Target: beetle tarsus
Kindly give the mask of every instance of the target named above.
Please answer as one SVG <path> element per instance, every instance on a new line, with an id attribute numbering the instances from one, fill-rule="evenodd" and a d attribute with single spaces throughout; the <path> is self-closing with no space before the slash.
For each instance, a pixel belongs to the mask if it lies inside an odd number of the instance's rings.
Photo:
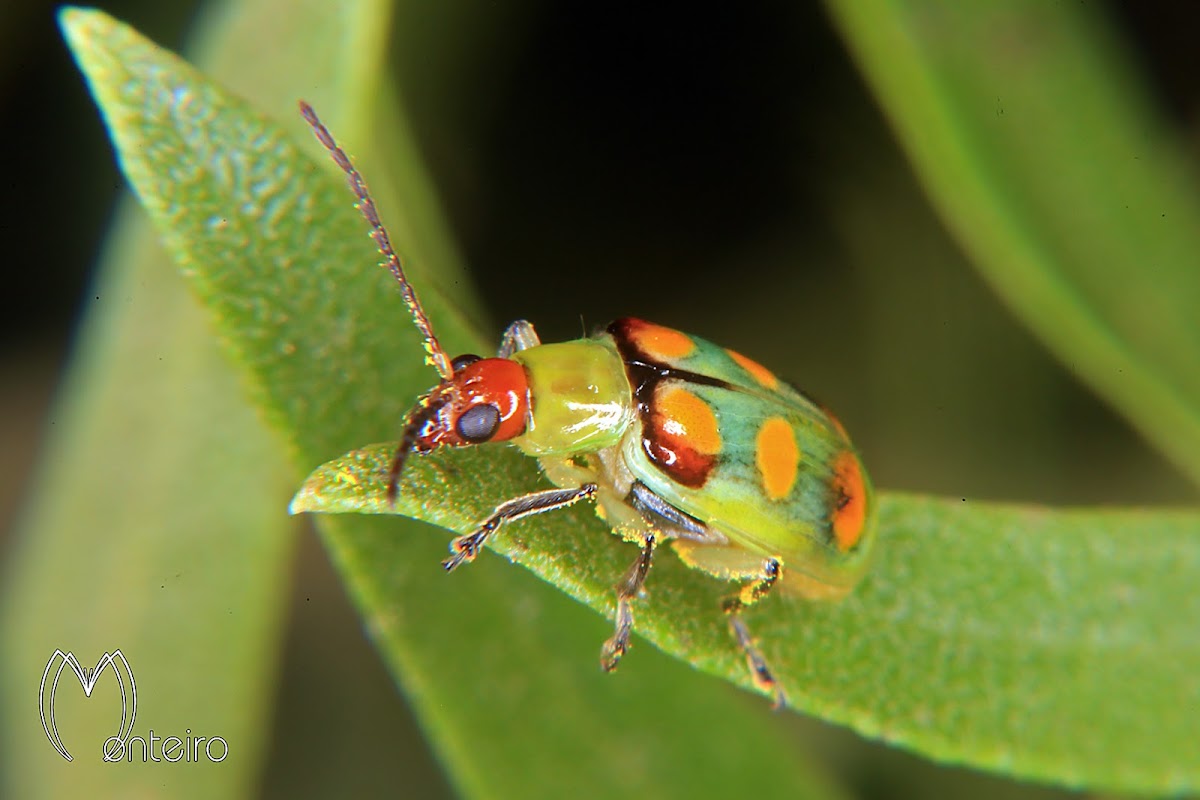
<path id="1" fill-rule="evenodd" d="M 773 697 L 772 709 L 778 711 L 785 707 L 787 702 L 784 692 L 757 647 L 745 624 L 738 616 L 731 614 L 728 618 L 731 629 L 744 653 L 750 670 L 752 679 L 756 687 Z"/>
<path id="2" fill-rule="evenodd" d="M 450 549 L 452 556 L 441 563 L 445 571 L 451 572 L 464 562 L 474 561 L 486 538 L 499 525 L 497 524 L 490 528 L 486 526 L 471 534 L 456 538 L 451 542 Z"/>
<path id="3" fill-rule="evenodd" d="M 629 628 L 623 634 L 619 633 L 605 642 L 602 648 L 601 663 L 603 671 L 612 672 L 618 667 L 621 660 L 628 648 L 628 638 Z"/>

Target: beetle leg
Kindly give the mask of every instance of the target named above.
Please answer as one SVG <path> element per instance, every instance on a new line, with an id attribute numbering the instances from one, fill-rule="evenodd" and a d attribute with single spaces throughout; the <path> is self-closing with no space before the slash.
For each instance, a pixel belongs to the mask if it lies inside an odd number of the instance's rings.
<path id="1" fill-rule="evenodd" d="M 730 628 L 745 656 L 755 685 L 762 690 L 773 695 L 775 708 L 780 708 L 787 702 L 783 692 L 740 615 L 745 608 L 761 600 L 783 577 L 783 565 L 778 557 L 763 558 L 743 548 L 729 545 L 715 545 L 693 539 L 676 539 L 672 543 L 677 553 L 685 564 L 702 570 L 722 580 L 735 581 L 746 581 L 737 594 L 725 600 L 722 607 L 726 614 Z M 709 533 L 720 533 L 710 528 Z"/>
<path id="2" fill-rule="evenodd" d="M 774 696 L 773 708 L 779 711 L 786 703 L 786 697 L 739 615 L 744 608 L 760 601 L 779 580 L 782 574 L 782 565 L 776 557 L 763 560 L 761 573 L 750 582 L 744 585 L 738 593 L 726 599 L 723 605 L 730 627 L 744 653 L 755 685 L 762 690 Z"/>
<path id="3" fill-rule="evenodd" d="M 632 600 L 639 595 L 651 565 L 653 553 L 657 543 L 657 536 L 652 532 L 647 532 L 644 537 L 641 551 L 616 587 L 618 602 L 615 629 L 613 637 L 606 641 L 602 648 L 601 665 L 606 672 L 614 670 L 627 650 L 633 625 Z"/>
<path id="4" fill-rule="evenodd" d="M 662 529 L 671 536 L 707 542 L 724 542 L 724 537 L 712 540 L 712 531 L 706 524 L 676 508 L 640 481 L 635 481 L 631 486 L 627 501 L 645 517 L 648 522 Z M 662 526 L 663 521 L 668 525 Z"/>
<path id="5" fill-rule="evenodd" d="M 577 488 L 555 489 L 536 492 L 512 499 L 499 505 L 487 519 L 472 533 L 455 538 L 450 545 L 451 557 L 441 563 L 446 572 L 452 571 L 462 563 L 473 561 L 486 540 L 504 523 L 527 516 L 570 506 L 581 500 L 594 498 L 599 486 L 594 483 L 587 483 Z"/>
<path id="6" fill-rule="evenodd" d="M 616 586 L 617 598 L 617 611 L 614 634 L 602 647 L 601 664 L 605 671 L 613 671 L 627 650 L 633 626 L 632 602 L 640 593 L 651 565 L 653 552 L 660 538 L 705 538 L 708 529 L 702 522 L 675 508 L 640 481 L 634 481 L 624 502 L 625 507 L 635 509 L 648 529 L 640 534 L 641 552 Z"/>
<path id="7" fill-rule="evenodd" d="M 532 324 L 525 320 L 517 320 L 510 324 L 503 333 L 501 343 L 497 354 L 498 358 L 510 358 L 516 352 L 540 345 L 541 341 Z"/>

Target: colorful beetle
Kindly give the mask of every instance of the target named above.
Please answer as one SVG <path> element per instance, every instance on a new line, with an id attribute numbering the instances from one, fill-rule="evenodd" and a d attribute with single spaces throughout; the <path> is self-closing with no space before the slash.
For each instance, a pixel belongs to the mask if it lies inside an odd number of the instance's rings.
<path id="1" fill-rule="evenodd" d="M 854 447 L 833 415 L 754 361 L 699 338 L 634 318 L 619 319 L 593 338 L 542 345 L 532 325 L 522 319 L 506 328 L 496 358 L 465 355 L 451 359 L 439 344 L 392 247 L 362 177 L 307 103 L 300 111 L 346 175 L 387 267 L 395 276 L 441 381 L 420 399 L 406 417 L 405 431 L 389 472 L 388 499 L 396 500 L 399 476 L 409 452 L 508 441 L 538 460 L 553 488 L 502 502 L 472 533 L 455 538 L 443 566 L 448 572 L 475 558 L 486 540 L 506 522 L 591 499 L 616 534 L 640 545 L 640 553 L 618 584 L 615 633 L 602 647 L 602 668 L 612 671 L 628 648 L 633 625 L 632 602 L 644 584 L 656 546 L 667 539 L 685 563 L 725 580 L 746 582 L 723 606 L 733 633 L 746 656 L 754 682 L 783 706 L 785 695 L 738 614 L 777 585 L 809 599 L 841 597 L 853 588 L 864 571 L 874 538 L 872 489 Z"/>

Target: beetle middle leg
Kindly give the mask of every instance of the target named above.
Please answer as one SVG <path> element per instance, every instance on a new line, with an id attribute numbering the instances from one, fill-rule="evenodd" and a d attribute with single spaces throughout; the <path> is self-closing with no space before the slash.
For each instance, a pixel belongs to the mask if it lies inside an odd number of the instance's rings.
<path id="1" fill-rule="evenodd" d="M 624 502 L 625 507 L 634 509 L 644 522 L 647 529 L 640 534 L 641 552 L 615 587 L 617 596 L 617 609 L 614 634 L 602 647 L 601 664 L 605 671 L 613 671 L 628 649 L 634 621 L 632 603 L 640 594 L 651 565 L 653 552 L 661 538 L 691 537 L 704 536 L 706 529 L 704 524 L 672 506 L 639 481 L 634 481 Z"/>
<path id="2" fill-rule="evenodd" d="M 509 358 L 516 352 L 540 345 L 541 341 L 532 324 L 525 320 L 517 320 L 510 324 L 503 333 L 500 346 L 497 353 L 498 358 Z"/>
<path id="3" fill-rule="evenodd" d="M 606 641 L 602 649 L 601 662 L 602 668 L 607 672 L 614 670 L 627 650 L 633 625 L 632 600 L 639 595 L 651 565 L 653 553 L 657 543 L 657 535 L 653 532 L 648 532 L 644 535 L 641 552 L 638 557 L 631 565 L 616 587 L 618 601 L 614 635 Z"/>
<path id="4" fill-rule="evenodd" d="M 501 504 L 472 533 L 455 538 L 450 545 L 451 557 L 441 563 L 446 572 L 452 571 L 462 563 L 473 561 L 486 540 L 505 522 L 540 513 L 570 506 L 581 500 L 594 498 L 599 487 L 594 483 L 587 483 L 577 488 L 555 489 L 536 492 L 512 499 Z"/>

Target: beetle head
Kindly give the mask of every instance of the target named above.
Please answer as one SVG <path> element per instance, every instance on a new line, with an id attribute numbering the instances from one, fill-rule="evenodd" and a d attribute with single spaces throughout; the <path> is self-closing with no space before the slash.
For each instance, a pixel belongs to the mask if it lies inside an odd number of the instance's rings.
<path id="1" fill-rule="evenodd" d="M 503 358 L 484 358 L 474 355 L 463 355 L 452 360 L 453 374 L 420 398 L 407 415 L 404 433 L 389 474 L 388 497 L 393 501 L 398 491 L 398 480 L 409 451 L 425 454 L 441 447 L 455 447 L 509 440 L 525 432 L 530 407 L 528 383 L 524 367 L 514 360 Z"/>

